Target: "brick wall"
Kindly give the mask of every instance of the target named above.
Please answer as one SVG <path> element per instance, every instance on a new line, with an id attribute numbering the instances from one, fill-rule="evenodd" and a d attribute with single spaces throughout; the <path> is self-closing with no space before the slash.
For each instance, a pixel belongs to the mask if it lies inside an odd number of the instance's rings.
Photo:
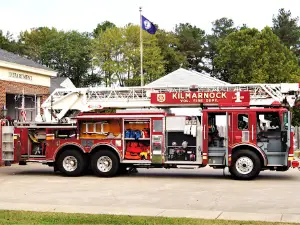
<path id="1" fill-rule="evenodd" d="M 24 88 L 24 94 L 27 95 L 32 95 L 36 94 L 41 95 L 49 95 L 50 91 L 50 89 L 49 87 L 33 85 L 29 84 L 20 83 L 8 81 L 4 81 L 0 80 L 0 85 L 1 87 L 5 87 L 6 93 L 13 94 L 22 94 Z"/>
<path id="2" fill-rule="evenodd" d="M 0 115 L 2 119 L 2 115 L 3 117 L 2 110 L 3 106 L 6 105 L 6 93 L 11 94 L 22 94 L 24 88 L 24 94 L 27 95 L 42 95 L 42 98 L 41 105 L 49 95 L 50 93 L 50 89 L 49 87 L 33 85 L 21 83 L 14 82 L 8 81 L 4 81 L 0 80 Z"/>
<path id="3" fill-rule="evenodd" d="M 1 110 L 3 106 L 6 102 L 6 99 L 5 86 L 3 86 L 0 82 L 0 108 L 1 106 L 0 111 L 0 118 L 2 118 L 3 114 L 2 116 L 2 112 Z"/>

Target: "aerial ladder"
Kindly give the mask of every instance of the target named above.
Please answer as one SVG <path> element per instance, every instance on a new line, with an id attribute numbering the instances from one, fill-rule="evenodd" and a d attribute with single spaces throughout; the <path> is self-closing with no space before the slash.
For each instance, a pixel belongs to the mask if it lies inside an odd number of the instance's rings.
<path id="1" fill-rule="evenodd" d="M 71 88 L 73 89 L 62 88 L 56 89 L 46 100 L 42 105 L 42 107 L 44 114 L 44 119 L 39 114 L 36 121 L 49 123 L 52 122 L 56 123 L 66 119 L 63 121 L 67 123 L 71 121 L 68 116 L 70 111 L 85 112 L 97 109 L 115 109 L 144 108 L 164 108 L 187 107 L 195 107 L 195 103 L 181 105 L 159 104 L 153 104 L 151 101 L 151 94 L 156 93 L 161 94 L 165 93 L 190 92 L 241 92 L 245 91 L 250 93 L 250 106 L 257 106 L 266 107 L 275 104 L 280 104 L 285 99 L 291 107 L 293 105 L 296 97 L 300 89 L 298 83 L 281 83 L 279 84 L 234 84 L 219 86 L 199 86 L 195 85 L 189 86 L 182 86 L 178 85 L 174 86 L 158 87 L 117 87 L 113 88 L 109 87 Z"/>

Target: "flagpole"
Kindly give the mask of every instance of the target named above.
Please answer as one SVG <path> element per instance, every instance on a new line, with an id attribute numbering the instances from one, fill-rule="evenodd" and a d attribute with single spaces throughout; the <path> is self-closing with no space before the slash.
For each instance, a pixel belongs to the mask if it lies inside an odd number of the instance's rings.
<path id="1" fill-rule="evenodd" d="M 140 15 L 140 55 L 141 63 L 140 61 L 141 67 L 140 65 L 141 81 L 141 86 L 144 86 L 143 68 L 143 48 L 142 33 L 142 7 L 139 7 Z"/>

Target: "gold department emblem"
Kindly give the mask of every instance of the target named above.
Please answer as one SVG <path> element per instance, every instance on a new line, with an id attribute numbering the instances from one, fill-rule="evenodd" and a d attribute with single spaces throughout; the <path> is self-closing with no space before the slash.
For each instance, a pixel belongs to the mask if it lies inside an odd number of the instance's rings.
<path id="1" fill-rule="evenodd" d="M 165 94 L 157 94 L 157 101 L 160 102 L 164 102 L 166 99 Z"/>

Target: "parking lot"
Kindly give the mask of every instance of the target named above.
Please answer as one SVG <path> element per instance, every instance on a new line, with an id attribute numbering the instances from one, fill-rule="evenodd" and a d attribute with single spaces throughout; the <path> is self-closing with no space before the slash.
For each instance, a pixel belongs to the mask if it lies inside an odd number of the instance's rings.
<path id="1" fill-rule="evenodd" d="M 236 181 L 227 176 L 223 177 L 223 171 L 206 168 L 194 170 L 139 169 L 139 173 L 111 178 L 101 178 L 90 175 L 79 177 L 64 177 L 59 173 L 54 173 L 52 167 L 36 164 L 24 166 L 15 165 L 0 168 L 0 208 L 15 209 L 41 210 L 46 211 L 60 207 L 76 212 L 92 212 L 101 209 L 131 209 L 143 211 L 147 216 L 147 211 L 164 209 L 173 210 L 201 210 L 207 212 L 237 212 L 279 214 L 300 214 L 300 194 L 299 196 L 300 170 L 291 170 L 287 172 L 262 172 L 257 180 L 249 181 Z"/>

